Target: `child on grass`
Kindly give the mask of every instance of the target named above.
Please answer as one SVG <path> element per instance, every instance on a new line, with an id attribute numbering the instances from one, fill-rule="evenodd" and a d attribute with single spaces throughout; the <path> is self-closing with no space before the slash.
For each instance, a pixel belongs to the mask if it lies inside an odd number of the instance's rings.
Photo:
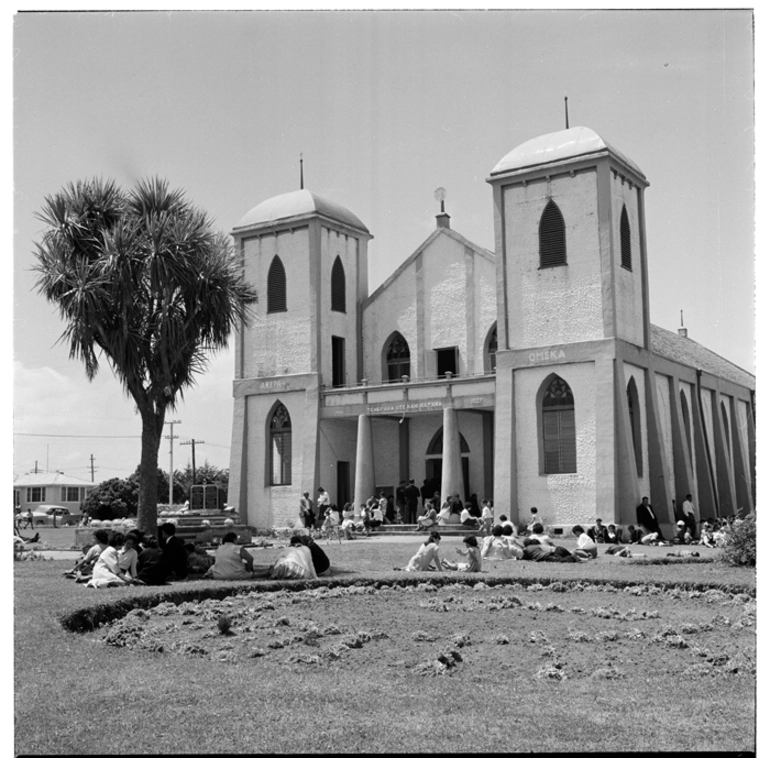
<path id="1" fill-rule="evenodd" d="M 481 572 L 482 568 L 482 561 L 476 537 L 471 534 L 463 538 L 463 542 L 467 547 L 467 551 L 457 547 L 456 552 L 461 555 L 468 555 L 468 563 L 459 563 L 442 560 L 440 565 L 447 570 L 453 570 L 465 572 Z"/>

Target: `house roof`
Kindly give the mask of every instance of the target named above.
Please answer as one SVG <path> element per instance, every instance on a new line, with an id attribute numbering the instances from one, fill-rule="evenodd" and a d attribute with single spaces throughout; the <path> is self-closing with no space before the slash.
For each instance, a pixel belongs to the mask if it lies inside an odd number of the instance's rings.
<path id="1" fill-rule="evenodd" d="M 651 351 L 671 360 L 700 369 L 709 374 L 735 383 L 753 390 L 756 386 L 756 380 L 755 376 L 691 339 L 652 324 L 650 324 L 650 331 Z"/>
<path id="2" fill-rule="evenodd" d="M 301 189 L 270 198 L 257 205 L 244 216 L 234 227 L 234 231 L 249 227 L 271 223 L 310 214 L 316 214 L 368 233 L 368 229 L 351 211 L 339 204 L 315 194 L 306 189 Z"/>
<path id="3" fill-rule="evenodd" d="M 66 475 L 60 472 L 31 472 L 17 475 L 16 475 L 13 482 L 14 486 L 23 486 L 27 487 L 42 486 L 71 486 L 96 487 L 95 483 Z"/>
<path id="4" fill-rule="evenodd" d="M 574 127 L 568 129 L 539 136 L 521 144 L 503 157 L 492 170 L 492 175 L 515 170 L 568 160 L 568 159 L 606 152 L 612 154 L 643 178 L 644 176 L 639 167 L 588 127 Z"/>

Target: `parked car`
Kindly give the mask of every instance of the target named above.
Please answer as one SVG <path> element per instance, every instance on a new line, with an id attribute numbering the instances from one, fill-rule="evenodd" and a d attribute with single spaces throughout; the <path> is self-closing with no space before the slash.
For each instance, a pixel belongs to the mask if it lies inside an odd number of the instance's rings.
<path id="1" fill-rule="evenodd" d="M 54 513 L 57 526 L 73 526 L 78 524 L 80 520 L 80 516 L 71 514 L 68 508 L 60 506 L 39 506 L 33 513 L 33 526 L 53 526 L 54 522 Z"/>

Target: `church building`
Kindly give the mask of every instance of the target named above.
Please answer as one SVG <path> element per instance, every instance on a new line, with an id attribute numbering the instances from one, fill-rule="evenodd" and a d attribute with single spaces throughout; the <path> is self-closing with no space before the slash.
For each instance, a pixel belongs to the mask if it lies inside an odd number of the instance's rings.
<path id="1" fill-rule="evenodd" d="M 350 501 L 357 508 L 376 491 L 393 494 L 400 481 L 432 482 L 443 500 L 451 494 L 493 499 L 496 516 L 505 513 L 518 524 L 536 507 L 545 524 L 568 531 L 575 524 L 636 522 L 636 506 L 648 495 L 669 538 L 685 495 L 693 494 L 697 519 L 753 513 L 755 500 L 755 377 L 687 337 L 685 328 L 675 333 L 650 324 L 644 194 L 648 183 L 641 169 L 589 128 L 577 127 L 531 139 L 504 156 L 488 176 L 493 200 L 495 251 L 487 251 L 452 229 L 442 204 L 435 231 L 373 292 L 369 294 L 367 246 L 372 234 L 351 211 L 304 188 L 266 200 L 247 213 L 232 231 L 246 278 L 259 292 L 252 322 L 237 333 L 229 499 L 244 523 L 257 527 L 284 526 L 296 522 L 300 496 L 323 487 L 338 506 Z"/>

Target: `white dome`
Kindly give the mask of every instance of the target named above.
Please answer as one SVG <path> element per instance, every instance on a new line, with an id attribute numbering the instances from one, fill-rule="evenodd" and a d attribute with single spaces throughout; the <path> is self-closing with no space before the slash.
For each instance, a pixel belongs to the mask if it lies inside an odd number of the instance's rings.
<path id="1" fill-rule="evenodd" d="M 520 145 L 503 157 L 492 170 L 491 175 L 551 163 L 602 152 L 610 152 L 641 176 L 645 176 L 638 167 L 591 129 L 586 127 L 574 127 L 569 129 L 539 136 Z"/>
<path id="2" fill-rule="evenodd" d="M 334 202 L 314 194 L 308 190 L 304 189 L 276 196 L 264 201 L 252 209 L 235 225 L 234 230 L 252 226 L 272 223 L 284 219 L 311 214 L 317 214 L 342 223 L 368 233 L 368 229 L 363 224 L 354 214 L 344 207 Z"/>

